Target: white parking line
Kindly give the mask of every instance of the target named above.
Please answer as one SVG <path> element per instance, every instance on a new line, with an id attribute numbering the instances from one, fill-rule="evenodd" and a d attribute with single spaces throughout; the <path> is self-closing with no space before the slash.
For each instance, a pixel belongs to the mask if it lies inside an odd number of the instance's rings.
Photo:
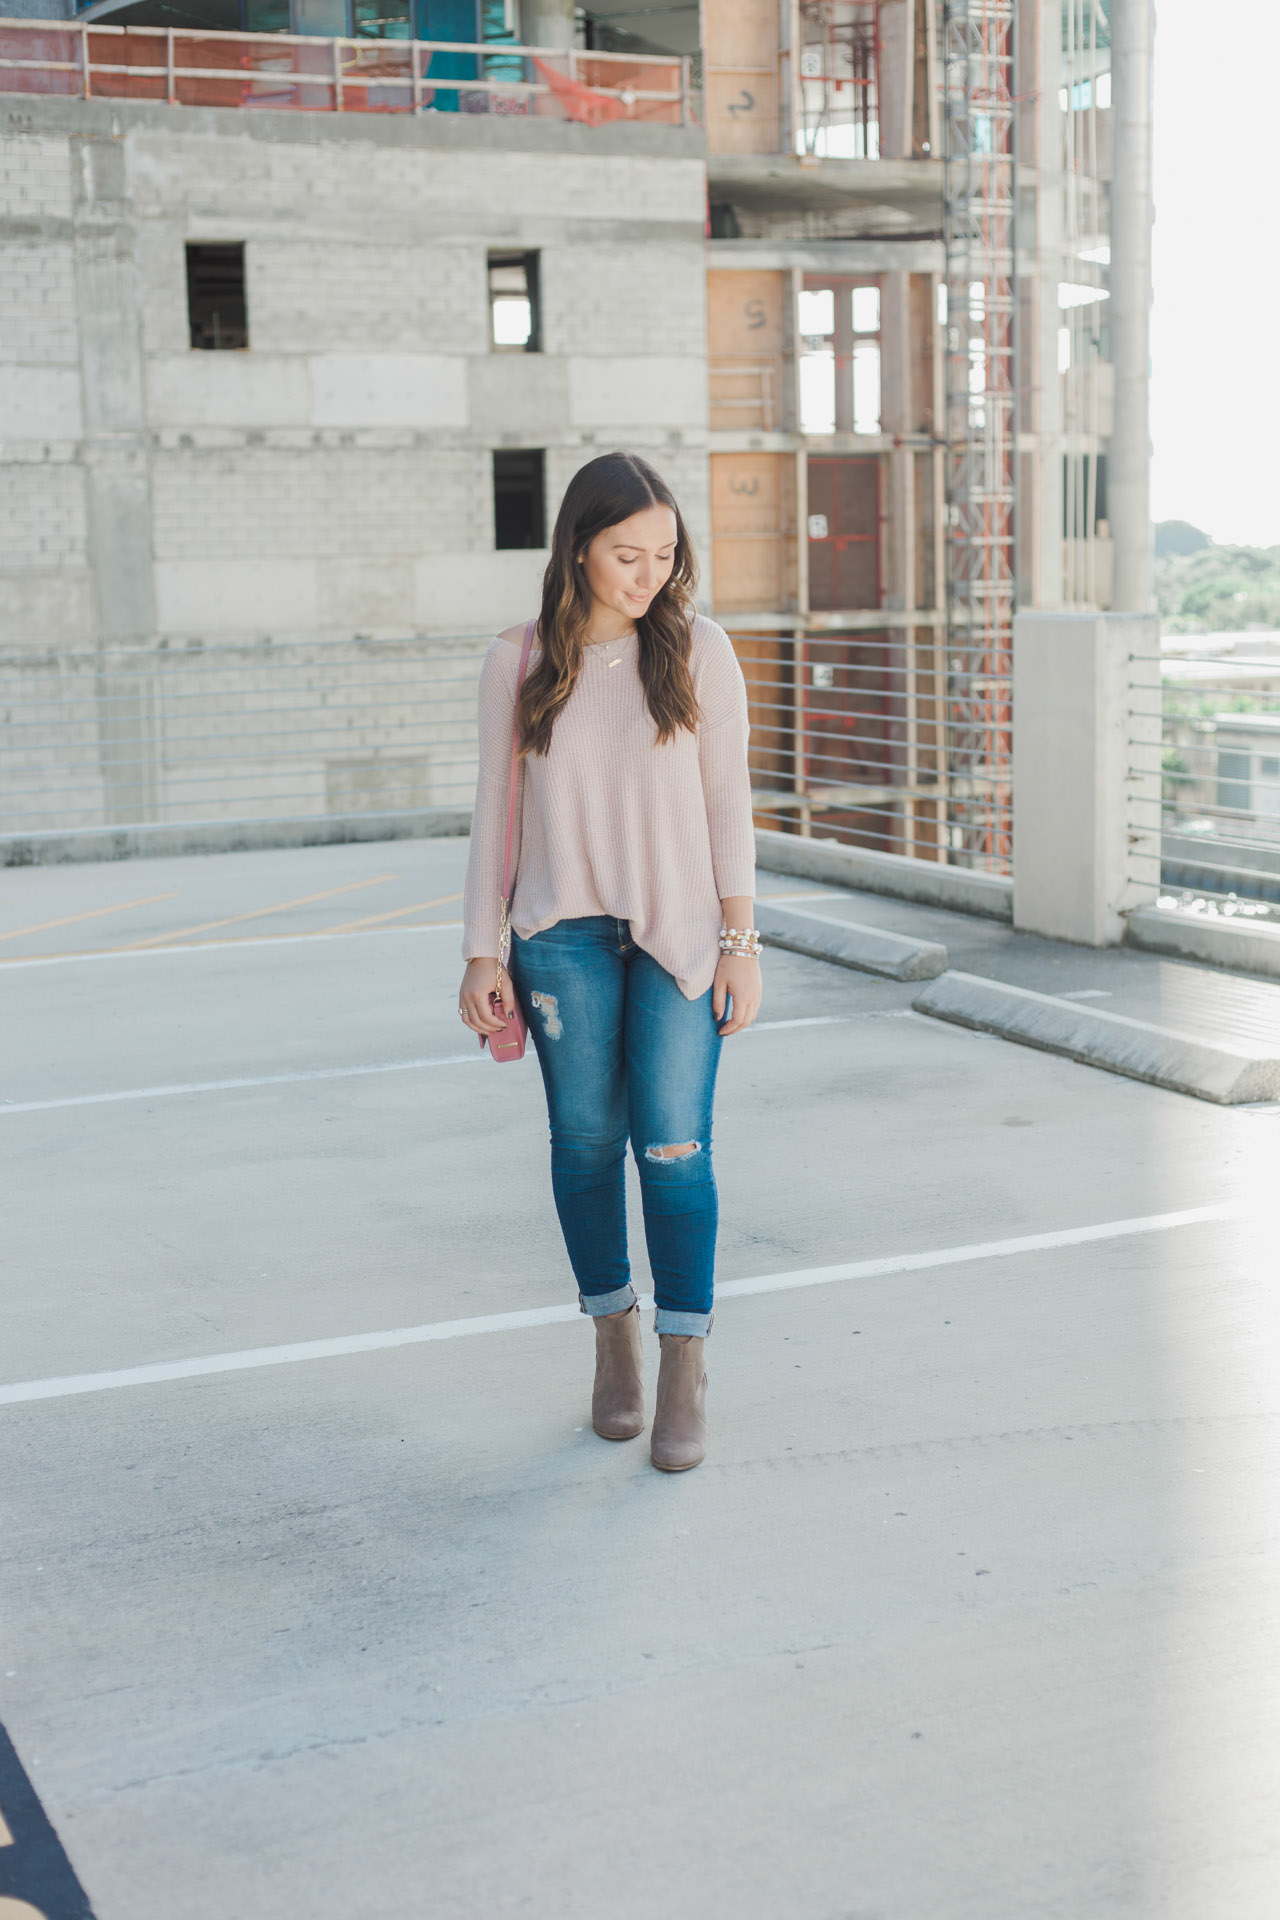
<path id="1" fill-rule="evenodd" d="M 0 1102 L 0 1115 L 89 1106 L 110 1103 L 149 1100 L 168 1097 L 302 1083 L 474 1063 L 483 1058 L 477 1047 L 468 1053 L 347 1067 L 310 1070 L 284 1074 L 236 1078 L 204 1083 L 179 1083 L 28 1102 Z"/>
<path id="2" fill-rule="evenodd" d="M 117 1370 L 0 1385 L 0 1404 L 17 1404 L 336 1357 L 572 1321 L 579 1316 L 577 1304 L 562 1304 L 433 1323 L 419 1326 L 196 1357 Z M 733 1280 L 717 1286 L 719 1300 L 946 1267 L 1140 1235 L 1233 1218 L 1240 1210 L 1233 1202 L 1187 1210 L 923 1252 Z M 646 1310 L 653 1302 L 647 1296 L 640 1303 Z"/>
<path id="3" fill-rule="evenodd" d="M 294 1084 L 475 1063 L 485 1058 L 478 1047 L 466 1053 L 389 1062 L 311 1070 L 282 1074 L 231 1078 L 212 1082 L 179 1083 L 25 1102 L 0 1101 L 0 1115 L 24 1113 L 244 1089 Z M 758 1022 L 747 1032 L 762 1032 L 846 1023 L 853 1016 L 822 1016 L 770 1022 Z"/>

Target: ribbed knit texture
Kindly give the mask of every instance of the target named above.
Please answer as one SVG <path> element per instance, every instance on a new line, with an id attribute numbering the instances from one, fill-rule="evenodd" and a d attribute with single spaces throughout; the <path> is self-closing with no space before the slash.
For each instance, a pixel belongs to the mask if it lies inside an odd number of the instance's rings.
<path id="1" fill-rule="evenodd" d="M 727 634 L 713 621 L 698 615 L 692 624 L 690 671 L 702 718 L 695 735 L 685 728 L 660 747 L 638 673 L 639 637 L 587 647 L 578 683 L 556 720 L 549 752 L 522 758 L 516 812 L 512 924 L 524 938 L 568 918 L 605 914 L 628 920 L 633 940 L 673 975 L 687 999 L 697 998 L 711 986 L 717 962 L 722 898 L 755 895 L 754 840 L 747 755 L 748 727 L 745 681 Z M 514 699 L 521 644 L 496 638 L 486 655 L 479 687 L 479 773 L 464 897 L 464 958 L 497 954 Z"/>

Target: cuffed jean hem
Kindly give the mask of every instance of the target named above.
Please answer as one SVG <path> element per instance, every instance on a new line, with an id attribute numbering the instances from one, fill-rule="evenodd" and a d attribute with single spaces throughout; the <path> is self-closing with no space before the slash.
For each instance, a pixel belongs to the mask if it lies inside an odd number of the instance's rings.
<path id="1" fill-rule="evenodd" d="M 638 1300 L 633 1288 L 629 1282 L 626 1286 L 602 1294 L 590 1295 L 579 1293 L 580 1308 L 583 1313 L 593 1317 L 600 1317 L 626 1311 Z"/>
<path id="2" fill-rule="evenodd" d="M 710 1332 L 714 1315 L 658 1308 L 655 1312 L 655 1331 L 659 1334 L 689 1335 L 705 1338 Z"/>

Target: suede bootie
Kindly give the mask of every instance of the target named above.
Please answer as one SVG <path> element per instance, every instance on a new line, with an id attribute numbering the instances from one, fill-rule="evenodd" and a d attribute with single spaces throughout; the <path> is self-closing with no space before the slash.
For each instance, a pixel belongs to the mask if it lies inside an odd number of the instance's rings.
<path id="1" fill-rule="evenodd" d="M 596 1370 L 592 1401 L 592 1423 L 595 1433 L 609 1440 L 625 1440 L 637 1436 L 644 1428 L 643 1354 L 638 1303 L 622 1313 L 595 1317 L 596 1347 Z"/>
<path id="2" fill-rule="evenodd" d="M 660 1341 L 661 1357 L 651 1441 L 652 1464 L 661 1471 L 678 1472 L 698 1466 L 706 1455 L 706 1377 L 704 1365 L 705 1340 L 701 1337 L 661 1334 Z"/>

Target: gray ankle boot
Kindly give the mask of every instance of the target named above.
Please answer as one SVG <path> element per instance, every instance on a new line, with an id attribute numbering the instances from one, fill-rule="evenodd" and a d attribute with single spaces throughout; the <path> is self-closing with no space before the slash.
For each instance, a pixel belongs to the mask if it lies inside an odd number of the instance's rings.
<path id="1" fill-rule="evenodd" d="M 592 1426 L 599 1436 L 613 1440 L 624 1440 L 637 1436 L 644 1428 L 643 1352 L 637 1303 L 623 1313 L 595 1317 L 596 1345 L 596 1371 L 592 1402 Z"/>
<path id="2" fill-rule="evenodd" d="M 660 1367 L 651 1442 L 652 1464 L 667 1473 L 687 1470 L 701 1463 L 706 1453 L 706 1376 L 704 1366 L 705 1341 L 702 1337 L 661 1334 L 660 1339 Z"/>

